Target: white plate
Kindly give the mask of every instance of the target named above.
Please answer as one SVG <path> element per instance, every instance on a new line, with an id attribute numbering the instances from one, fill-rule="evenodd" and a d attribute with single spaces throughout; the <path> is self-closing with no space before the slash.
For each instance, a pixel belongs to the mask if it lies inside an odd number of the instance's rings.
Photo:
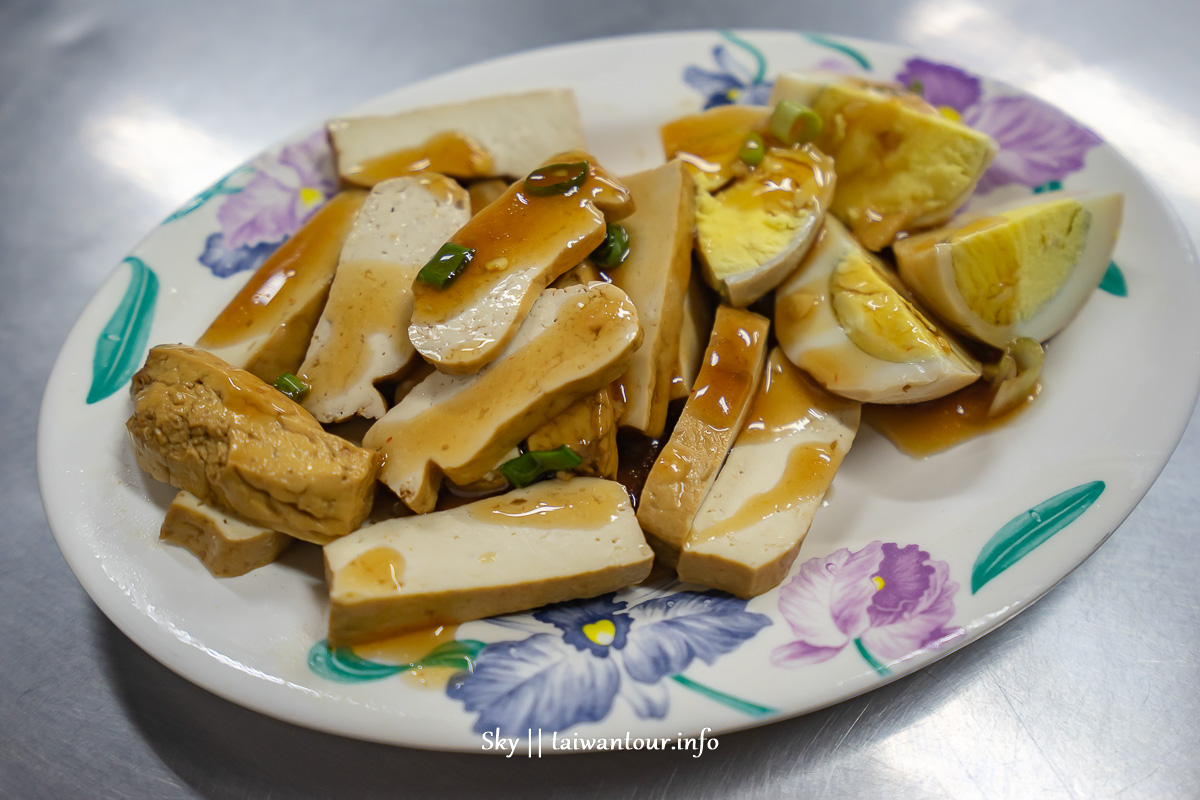
<path id="1" fill-rule="evenodd" d="M 495 729 L 531 737 L 548 754 L 563 736 L 656 737 L 736 729 L 814 710 L 906 674 L 989 631 L 1034 601 L 1097 548 L 1143 496 L 1171 453 L 1191 412 L 1200 379 L 1200 298 L 1195 259 L 1170 210 L 1126 160 L 1060 113 L 1000 83 L 913 61 L 914 54 L 870 43 L 774 32 L 697 32 L 584 42 L 500 59 L 412 85 L 353 111 L 378 112 L 541 86 L 574 87 L 595 155 L 617 174 L 658 161 L 657 126 L 714 98 L 763 101 L 776 72 L 821 67 L 922 82 L 926 96 L 994 134 L 1004 145 L 988 198 L 1002 200 L 1054 179 L 1067 187 L 1124 191 L 1127 216 L 1106 286 L 1127 285 L 1126 295 L 1098 290 L 1075 322 L 1048 346 L 1042 398 L 1011 426 L 924 461 L 910 461 L 869 430 L 860 434 L 785 586 L 749 602 L 698 594 L 679 586 L 643 589 L 545 614 L 470 623 L 457 630 L 460 652 L 475 656 L 476 672 L 455 677 L 451 690 L 421 687 L 391 669 L 320 656 L 327 609 L 319 553 L 311 548 L 242 578 L 216 580 L 183 549 L 158 543 L 156 534 L 173 491 L 146 478 L 136 466 L 122 424 L 132 409 L 125 390 L 149 343 L 195 340 L 264 256 L 333 187 L 319 145 L 276 147 L 195 199 L 148 235 L 97 294 L 72 330 L 50 378 L 39 424 L 39 470 L 45 507 L 59 547 L 96 604 L 139 645 L 177 673 L 234 702 L 298 724 L 355 737 L 422 747 L 479 750 Z M 1011 558 L 978 586 L 984 550 Z M 1015 546 L 1014 530 L 1033 546 Z"/>

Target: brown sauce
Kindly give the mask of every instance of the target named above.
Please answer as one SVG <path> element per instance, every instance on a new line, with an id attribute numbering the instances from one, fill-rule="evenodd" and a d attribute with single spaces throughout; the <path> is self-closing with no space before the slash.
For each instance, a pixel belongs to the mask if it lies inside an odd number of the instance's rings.
<path id="1" fill-rule="evenodd" d="M 458 629 L 458 625 L 448 624 L 408 632 L 366 644 L 355 645 L 352 649 L 357 656 L 367 660 L 401 666 L 417 664 L 436 648 L 454 640 Z M 405 682 L 423 688 L 444 689 L 450 677 L 458 670 L 452 667 L 426 667 L 416 666 L 401 674 Z"/>
<path id="2" fill-rule="evenodd" d="M 857 404 L 828 393 L 787 360 L 780 350 L 774 350 L 771 354 L 762 382 L 738 439 L 739 443 L 756 443 L 773 442 L 805 429 L 831 412 L 848 409 Z"/>
<path id="3" fill-rule="evenodd" d="M 316 285 L 324 292 L 332 280 L 343 243 L 366 196 L 363 191 L 349 191 L 338 194 L 317 211 L 303 226 L 271 255 L 198 340 L 197 345 L 204 348 L 222 348 L 270 331 L 287 320 L 290 314 L 306 304 Z"/>
<path id="4" fill-rule="evenodd" d="M 1033 403 L 1040 391 L 1039 387 L 1011 411 L 994 417 L 988 414 L 995 390 L 988 382 L 980 380 L 943 398 L 910 405 L 885 405 L 867 404 L 863 406 L 863 420 L 884 435 L 901 451 L 915 458 L 925 457 L 948 449 L 962 442 L 1006 425 Z"/>
<path id="5" fill-rule="evenodd" d="M 528 527 L 542 529 L 584 529 L 599 528 L 616 521 L 617 507 L 604 494 L 597 491 L 596 485 L 573 480 L 558 484 L 548 499 L 508 494 L 475 503 L 469 507 L 470 514 L 478 522 L 495 525 Z"/>
<path id="6" fill-rule="evenodd" d="M 831 483 L 841 460 L 835 453 L 837 444 L 835 440 L 827 446 L 809 445 L 794 448 L 789 454 L 783 473 L 775 485 L 766 491 L 749 497 L 732 515 L 710 527 L 691 534 L 696 542 L 708 541 L 752 526 L 772 516 L 821 497 Z"/>
<path id="7" fill-rule="evenodd" d="M 749 132 L 763 129 L 769 112 L 760 106 L 729 105 L 712 109 L 669 122 L 659 130 L 665 154 L 668 159 L 678 157 L 688 165 L 702 187 L 712 191 L 731 180 L 738 171 L 737 166 L 745 167 L 740 162 L 738 153 Z"/>
<path id="8" fill-rule="evenodd" d="M 368 597 L 398 592 L 402 589 L 404 583 L 405 561 L 404 556 L 392 547 L 380 546 L 363 552 L 344 566 L 334 576 L 336 592 L 340 594 L 346 593 L 369 596 Z"/>
<path id="9" fill-rule="evenodd" d="M 718 313 L 709 345 L 688 404 L 689 413 L 715 431 L 727 431 L 736 425 L 756 384 L 759 354 L 765 345 L 766 327 L 753 324 L 759 317 L 723 307 Z"/>
<path id="10" fill-rule="evenodd" d="M 343 177 L 350 183 L 369 188 L 384 180 L 416 172 L 427 171 L 465 178 L 489 175 L 493 169 L 493 161 L 487 150 L 471 137 L 456 131 L 448 131 L 436 134 L 422 144 L 415 147 L 395 150 L 363 161 L 345 171 Z"/>
<path id="11" fill-rule="evenodd" d="M 442 322 L 478 302 L 510 274 L 549 265 L 550 279 L 581 261 L 604 240 L 606 218 L 594 200 L 599 197 L 612 201 L 610 186 L 596 178 L 594 169 L 587 181 L 575 192 L 542 197 L 525 194 L 523 180 L 513 184 L 503 195 L 477 214 L 450 240 L 454 243 L 475 251 L 470 263 L 448 287 L 441 288 L 419 281 L 413 283 L 414 319 L 424 322 Z"/>
<path id="12" fill-rule="evenodd" d="M 400 325 L 409 314 L 408 282 L 412 273 L 391 262 L 363 260 L 339 264 L 336 284 L 325 309 L 325 317 L 334 323 L 329 327 L 329 337 L 306 365 L 303 380 L 323 395 L 338 395 L 361 381 L 371 383 L 387 375 L 368 375 L 375 351 L 384 350 L 398 359 L 403 351 L 412 352 L 408 347 L 407 328 Z M 387 344 L 382 347 L 371 339 L 380 334 L 386 335 Z"/>

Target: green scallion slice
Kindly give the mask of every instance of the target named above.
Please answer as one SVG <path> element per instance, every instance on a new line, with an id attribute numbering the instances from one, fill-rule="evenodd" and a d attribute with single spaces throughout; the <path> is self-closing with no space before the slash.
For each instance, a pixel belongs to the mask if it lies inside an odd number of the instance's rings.
<path id="1" fill-rule="evenodd" d="M 630 242 L 629 235 L 625 227 L 619 224 L 611 223 L 606 226 L 606 235 L 604 240 L 590 255 L 590 259 L 598 267 L 614 267 L 620 265 L 628 258 L 630 251 Z"/>
<path id="2" fill-rule="evenodd" d="M 787 145 L 799 144 L 811 141 L 819 135 L 823 126 L 822 118 L 809 107 L 790 99 L 784 99 L 779 102 L 772 113 L 768 125 L 771 132 Z"/>
<path id="3" fill-rule="evenodd" d="M 738 157 L 746 164 L 752 166 L 757 166 L 762 162 L 765 154 L 765 148 L 762 136 L 754 132 L 750 132 L 745 138 L 738 152 Z"/>
<path id="4" fill-rule="evenodd" d="M 310 387 L 303 382 L 293 374 L 289 372 L 285 372 L 278 377 L 274 382 L 274 387 L 294 401 L 298 401 L 306 394 L 310 391 Z"/>
<path id="5" fill-rule="evenodd" d="M 923 95 L 924 89 L 924 85 L 922 81 L 918 79 L 911 82 L 908 87 L 909 91 L 917 95 Z"/>
<path id="6" fill-rule="evenodd" d="M 585 161 L 566 163 L 557 163 L 538 168 L 529 174 L 524 182 L 526 191 L 532 196 L 546 196 L 558 194 L 565 194 L 584 183 L 589 173 L 589 163 Z"/>
<path id="7" fill-rule="evenodd" d="M 447 242 L 438 251 L 422 268 L 417 275 L 417 279 L 423 282 L 443 289 L 456 279 L 471 261 L 475 253 L 473 249 Z"/>
<path id="8" fill-rule="evenodd" d="M 554 450 L 544 451 L 529 451 L 500 465 L 498 469 L 513 486 L 519 488 L 532 484 L 545 475 L 562 470 L 572 469 L 582 464 L 582 458 L 565 444 Z"/>

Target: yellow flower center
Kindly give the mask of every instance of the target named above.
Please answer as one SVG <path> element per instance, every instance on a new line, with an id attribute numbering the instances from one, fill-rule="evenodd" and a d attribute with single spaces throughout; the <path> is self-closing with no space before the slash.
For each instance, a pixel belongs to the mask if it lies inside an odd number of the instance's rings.
<path id="1" fill-rule="evenodd" d="M 740 94 L 740 90 L 734 88 L 727 90 L 726 95 L 728 99 L 736 101 Z"/>
<path id="2" fill-rule="evenodd" d="M 582 629 L 585 636 L 594 643 L 604 646 L 611 645 L 615 638 L 615 626 L 612 620 L 608 619 L 602 619 L 595 622 L 584 625 Z"/>
<path id="3" fill-rule="evenodd" d="M 301 201 L 306 208 L 311 208 L 321 203 L 324 199 L 324 195 L 319 189 L 309 186 L 301 187 L 299 194 Z"/>
<path id="4" fill-rule="evenodd" d="M 945 117 L 955 122 L 961 122 L 961 115 L 953 108 L 948 106 L 938 106 L 938 111 Z"/>
<path id="5" fill-rule="evenodd" d="M 877 588 L 877 592 L 883 589 L 885 585 L 885 581 L 882 577 L 877 575 L 872 578 L 873 581 Z"/>

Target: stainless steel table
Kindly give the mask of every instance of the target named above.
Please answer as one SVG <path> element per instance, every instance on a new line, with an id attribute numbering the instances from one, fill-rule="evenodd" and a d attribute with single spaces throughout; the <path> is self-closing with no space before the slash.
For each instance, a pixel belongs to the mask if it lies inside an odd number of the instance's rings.
<path id="1" fill-rule="evenodd" d="M 39 504 L 34 466 L 37 405 L 56 352 L 85 301 L 141 235 L 208 182 L 285 133 L 373 95 L 461 64 L 549 43 L 639 31 L 705 27 L 802 28 L 902 43 L 1029 88 L 1076 114 L 1140 165 L 1173 203 L 1193 239 L 1200 239 L 1200 7 L 1189 0 L 982 3 L 971 0 L 888 0 L 832 3 L 772 1 L 666 3 L 652 0 L 485 2 L 105 2 L 6 0 L 0 7 L 0 313 L 3 480 L 0 495 L 0 797 L 59 797 L 679 796 L 978 797 L 1200 797 L 1200 546 L 1200 428 L 1195 419 L 1155 487 L 1103 548 L 1042 601 L 1001 630 L 925 670 L 863 697 L 796 720 L 721 737 L 719 750 L 697 760 L 673 753 L 572 756 L 529 761 L 423 752 L 356 742 L 293 727 L 233 706 L 175 676 L 133 645 L 94 608 L 57 552 Z M 200 131 L 185 152 L 135 146 L 121 125 L 167 126 L 175 141 Z"/>

